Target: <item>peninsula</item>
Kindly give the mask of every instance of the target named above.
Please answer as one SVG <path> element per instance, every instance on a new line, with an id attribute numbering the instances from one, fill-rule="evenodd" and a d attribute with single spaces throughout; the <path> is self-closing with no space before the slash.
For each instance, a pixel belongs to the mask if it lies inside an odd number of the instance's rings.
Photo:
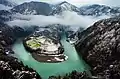
<path id="1" fill-rule="evenodd" d="M 27 37 L 23 40 L 23 44 L 26 50 L 30 52 L 34 59 L 38 60 L 36 61 L 44 62 L 53 63 L 53 62 L 55 63 L 65 61 L 67 58 L 68 57 L 64 55 L 64 49 L 62 45 L 63 44 L 61 44 L 59 39 L 55 39 L 54 37 L 49 37 L 49 36 L 48 34 L 44 35 L 40 34 L 43 32 L 38 32 L 40 33 L 35 33 Z M 47 31 L 48 33 L 50 32 L 48 31 Z"/>

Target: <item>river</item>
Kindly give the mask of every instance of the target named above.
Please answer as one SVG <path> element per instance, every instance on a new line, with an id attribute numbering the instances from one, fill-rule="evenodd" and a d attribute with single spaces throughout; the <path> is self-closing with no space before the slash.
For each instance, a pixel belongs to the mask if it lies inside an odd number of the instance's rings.
<path id="1" fill-rule="evenodd" d="M 27 65 L 35 70 L 40 74 L 43 79 L 47 79 L 49 76 L 54 75 L 65 75 L 63 74 L 68 73 L 74 70 L 81 71 L 79 72 L 88 71 L 89 69 L 89 67 L 88 66 L 77 53 L 73 45 L 72 45 L 68 42 L 67 42 L 65 37 L 63 37 L 61 41 L 62 44 L 65 50 L 64 52 L 66 56 L 67 54 L 68 58 L 66 61 L 58 63 L 44 63 L 36 61 L 31 55 L 28 51 L 26 51 L 23 45 L 22 40 L 20 40 L 16 41 L 16 42 L 13 46 L 12 48 L 15 53 L 14 56 L 15 56 L 21 61 L 25 64 L 23 65 Z"/>

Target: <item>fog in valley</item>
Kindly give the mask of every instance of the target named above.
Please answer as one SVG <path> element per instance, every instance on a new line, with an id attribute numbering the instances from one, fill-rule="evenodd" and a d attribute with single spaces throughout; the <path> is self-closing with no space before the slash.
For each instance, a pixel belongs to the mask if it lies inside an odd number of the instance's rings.
<path id="1" fill-rule="evenodd" d="M 56 24 L 66 25 L 70 26 L 74 29 L 76 29 L 80 27 L 86 28 L 93 24 L 95 22 L 101 19 L 109 18 L 109 16 L 99 16 L 101 17 L 86 16 L 79 15 L 75 12 L 65 11 L 60 15 L 49 16 L 39 15 L 26 15 L 18 14 L 14 15 L 14 17 L 15 19 L 11 21 L 7 22 L 7 24 L 11 26 L 15 26 L 16 24 L 16 26 L 25 27 L 37 26 L 41 27 L 41 26 L 43 27 L 47 25 Z"/>

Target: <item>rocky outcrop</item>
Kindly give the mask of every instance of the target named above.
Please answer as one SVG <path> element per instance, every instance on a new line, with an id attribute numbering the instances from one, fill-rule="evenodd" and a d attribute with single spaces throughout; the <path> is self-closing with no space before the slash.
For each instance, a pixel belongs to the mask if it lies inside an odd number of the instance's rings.
<path id="1" fill-rule="evenodd" d="M 8 56 L 4 55 L 0 55 L 0 79 L 21 79 L 19 78 L 24 79 L 33 79 L 33 78 L 37 79 L 41 79 L 41 77 L 37 74 L 38 73 L 33 70 L 34 69 L 28 68 L 28 66 L 24 66 L 21 62 L 17 62 L 19 61 L 15 58 Z"/>
<path id="2" fill-rule="evenodd" d="M 0 39 L 1 43 L 0 44 L 3 45 L 4 44 L 6 46 L 13 43 L 15 39 L 14 32 L 13 33 L 13 28 L 9 27 L 8 25 L 1 22 L 0 23 Z"/>
<path id="3" fill-rule="evenodd" d="M 11 50 L 11 46 L 10 45 L 14 43 L 16 39 L 16 35 L 14 34 L 15 32 L 14 33 L 15 28 L 10 27 L 7 25 L 3 23 L 0 23 L 0 79 L 21 79 L 19 78 L 24 79 L 33 79 L 33 78 L 37 79 L 41 79 L 41 78 L 33 69 L 29 68 L 28 67 L 23 65 L 22 63 L 18 61 L 19 60 L 13 57 L 9 55 L 12 53 L 15 53 Z M 19 33 L 20 31 L 16 29 L 16 33 Z"/>
<path id="4" fill-rule="evenodd" d="M 23 44 L 27 51 L 28 51 L 32 54 L 33 58 L 40 62 L 46 62 L 53 63 L 53 62 L 55 63 L 64 61 L 68 58 L 66 57 L 68 56 L 64 55 L 63 51 L 64 53 L 64 49 L 60 41 L 61 39 L 61 34 L 60 27 L 57 27 L 61 25 L 59 25 L 52 25 L 48 26 L 39 28 L 40 29 L 36 31 L 32 34 L 27 37 L 23 40 Z"/>
<path id="5" fill-rule="evenodd" d="M 11 12 L 7 10 L 0 10 L 0 22 L 4 22 L 9 21 L 13 19 L 12 14 L 13 16 L 12 12 Z"/>
<path id="6" fill-rule="evenodd" d="M 117 17 L 101 20 L 97 22 L 93 25 L 82 32 L 78 35 L 79 40 L 77 41 L 75 45 L 77 50 L 80 53 L 78 54 L 82 54 L 83 57 L 91 67 L 92 69 L 93 75 L 100 75 L 100 76 L 105 78 L 108 79 L 119 79 L 120 77 L 120 73 L 119 75 L 120 71 L 120 18 L 119 16 Z"/>

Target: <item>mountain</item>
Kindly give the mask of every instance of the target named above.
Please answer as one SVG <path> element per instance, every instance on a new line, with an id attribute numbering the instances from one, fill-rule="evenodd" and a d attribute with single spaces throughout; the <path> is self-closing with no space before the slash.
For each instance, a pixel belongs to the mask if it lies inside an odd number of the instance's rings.
<path id="1" fill-rule="evenodd" d="M 1 4 L 5 6 L 12 7 L 16 6 L 16 3 L 12 2 L 8 0 L 0 0 L 0 4 Z"/>
<path id="2" fill-rule="evenodd" d="M 75 12 L 80 15 L 89 16 L 96 16 L 96 17 L 104 15 L 110 15 L 108 16 L 119 15 L 120 13 L 120 7 L 108 7 L 110 6 L 96 4 L 83 6 L 79 8 L 74 5 L 71 4 L 65 1 L 63 2 L 62 2 L 58 4 L 57 4 L 53 7 L 53 11 L 51 13 L 52 15 L 59 14 L 60 14 L 64 11 L 71 11 Z"/>
<path id="3" fill-rule="evenodd" d="M 96 16 L 109 15 L 119 15 L 120 13 L 120 9 L 119 11 L 120 8 L 119 7 L 113 8 L 115 7 L 110 7 L 105 5 L 93 4 L 94 5 L 89 5 L 80 7 L 80 8 L 81 15 L 83 15 L 87 16 L 85 15 L 90 16 Z"/>
<path id="4" fill-rule="evenodd" d="M 65 1 L 63 2 L 62 2 L 58 4 L 56 4 L 53 8 L 53 12 L 52 10 L 51 15 L 59 14 L 63 12 L 64 11 L 73 11 L 79 13 L 79 8 Z"/>
<path id="5" fill-rule="evenodd" d="M 6 6 L 2 4 L 0 4 L 0 10 L 8 10 L 12 8 L 7 6 Z"/>
<path id="6" fill-rule="evenodd" d="M 27 2 L 17 6 L 12 9 L 10 9 L 14 12 L 15 12 L 27 15 L 31 14 L 38 15 L 52 15 L 59 14 L 64 11 L 73 11 L 79 13 L 79 8 L 78 8 L 75 6 L 65 1 L 55 5 L 50 4 L 42 2 L 37 2 L 31 1 L 33 2 Z"/>
<path id="7" fill-rule="evenodd" d="M 13 13 L 7 10 L 0 10 L 0 22 L 3 22 L 10 21 L 12 18 Z"/>
<path id="8" fill-rule="evenodd" d="M 120 78 L 120 74 L 117 73 L 120 73 L 120 67 L 119 69 L 120 65 L 119 63 L 120 61 L 120 16 L 117 16 L 117 17 L 101 20 L 95 23 L 90 27 L 85 30 L 78 35 L 78 40 L 75 44 L 76 49 L 79 53 L 80 54 L 81 54 L 88 64 L 91 66 L 93 74 L 95 75 L 99 75 L 98 74 L 103 77 L 106 77 L 104 76 L 109 75 L 108 78 L 109 79 L 118 79 Z M 101 78 L 103 79 L 105 78 Z"/>
<path id="9" fill-rule="evenodd" d="M 65 1 L 54 5 L 42 2 L 37 2 L 31 1 L 33 2 L 26 2 L 17 6 L 16 6 L 10 10 L 13 12 L 18 13 L 20 13 L 26 15 L 53 15 L 60 14 L 65 11 L 70 11 L 75 12 L 80 15 L 89 16 L 96 16 L 96 17 L 104 15 L 108 15 L 110 16 L 115 15 L 119 15 L 120 13 L 120 8 L 118 7 L 111 7 L 104 5 L 95 4 L 91 5 L 83 6 L 79 8 L 74 5 L 71 4 Z"/>
<path id="10" fill-rule="evenodd" d="M 17 6 L 16 6 L 12 9 L 11 10 L 11 11 L 16 12 L 27 15 L 31 14 L 38 15 L 49 15 L 49 14 L 52 10 L 51 5 L 47 3 L 40 2 L 36 2 L 32 1 L 33 2 L 26 2 Z"/>
<path id="11" fill-rule="evenodd" d="M 33 78 L 37 79 L 41 79 L 41 78 L 36 71 L 31 68 L 27 67 L 29 66 L 24 66 L 22 62 L 21 62 L 15 57 L 11 56 L 11 54 L 14 54 L 13 49 L 12 51 L 11 45 L 15 42 L 16 38 L 17 37 L 13 34 L 15 34 L 19 32 L 18 27 L 17 29 L 9 26 L 8 25 L 3 23 L 0 21 L 0 79 L 20 79 L 20 78 L 24 79 L 28 78 L 29 79 L 33 79 Z M 22 78 L 20 74 L 22 73 Z"/>

